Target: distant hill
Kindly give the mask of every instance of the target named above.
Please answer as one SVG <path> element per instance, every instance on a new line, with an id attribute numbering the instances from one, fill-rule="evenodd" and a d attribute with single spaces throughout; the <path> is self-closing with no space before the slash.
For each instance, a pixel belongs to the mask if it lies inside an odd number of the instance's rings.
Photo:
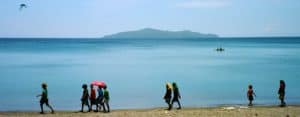
<path id="1" fill-rule="evenodd" d="M 110 35 L 107 35 L 102 38 L 111 39 L 148 39 L 176 39 L 193 38 L 216 38 L 219 36 L 215 34 L 204 34 L 196 32 L 188 31 L 187 30 L 183 31 L 166 31 L 149 28 L 144 28 L 146 29 L 143 29 L 135 31 L 122 32 Z"/>

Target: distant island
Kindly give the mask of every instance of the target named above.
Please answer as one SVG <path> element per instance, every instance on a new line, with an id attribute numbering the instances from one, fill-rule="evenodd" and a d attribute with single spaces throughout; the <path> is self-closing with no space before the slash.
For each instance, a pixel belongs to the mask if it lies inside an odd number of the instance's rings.
<path id="1" fill-rule="evenodd" d="M 167 31 L 155 29 L 149 28 L 144 28 L 144 29 L 133 31 L 122 32 L 110 35 L 107 35 L 102 38 L 109 39 L 178 39 L 195 38 L 218 38 L 218 35 L 214 34 L 204 34 L 196 32 L 188 31 L 189 30 L 179 31 Z"/>

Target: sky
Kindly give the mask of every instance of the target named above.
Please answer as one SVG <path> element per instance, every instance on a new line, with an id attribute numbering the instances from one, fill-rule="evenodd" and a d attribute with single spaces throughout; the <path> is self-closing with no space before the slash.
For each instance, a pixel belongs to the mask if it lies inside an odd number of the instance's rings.
<path id="1" fill-rule="evenodd" d="M 0 37 L 88 37 L 95 38 L 119 32 L 135 30 L 146 28 L 151 28 L 174 31 L 187 30 L 204 33 L 210 33 L 217 34 L 222 37 L 246 37 L 269 36 L 300 36 L 300 0 L 0 0 Z M 19 8 L 22 3 L 26 3 L 28 7 L 21 10 Z"/>

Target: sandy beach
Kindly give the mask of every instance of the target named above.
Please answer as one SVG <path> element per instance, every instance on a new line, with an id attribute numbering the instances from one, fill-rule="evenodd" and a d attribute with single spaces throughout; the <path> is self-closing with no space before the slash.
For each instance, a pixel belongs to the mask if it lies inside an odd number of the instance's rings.
<path id="1" fill-rule="evenodd" d="M 54 114 L 48 113 L 42 115 L 37 112 L 0 112 L 0 116 L 3 117 L 12 116 L 10 117 L 20 116 L 25 117 L 32 116 L 63 117 L 81 117 L 85 116 L 94 117 L 300 117 L 300 106 L 288 106 L 284 108 L 274 106 L 262 107 L 250 107 L 250 108 L 242 106 L 242 107 L 235 106 L 233 107 L 221 107 L 199 108 L 184 108 L 180 110 L 172 109 L 174 110 L 168 111 L 163 108 L 143 109 L 118 110 L 113 110 L 113 111 L 109 113 L 95 112 L 88 112 L 84 113 L 73 111 L 58 111 Z"/>

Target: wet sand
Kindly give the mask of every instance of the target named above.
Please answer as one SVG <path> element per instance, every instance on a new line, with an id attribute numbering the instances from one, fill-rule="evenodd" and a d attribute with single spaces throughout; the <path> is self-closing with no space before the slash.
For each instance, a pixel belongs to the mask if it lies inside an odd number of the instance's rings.
<path id="1" fill-rule="evenodd" d="M 3 117 L 11 117 L 16 117 L 14 116 L 23 117 L 35 116 L 48 117 L 85 117 L 83 116 L 92 117 L 300 117 L 300 106 L 291 106 L 283 107 L 285 108 L 275 106 L 261 107 L 237 107 L 239 106 L 233 107 L 228 107 L 221 107 L 199 108 L 184 108 L 180 110 L 174 109 L 170 111 L 165 110 L 164 108 L 142 109 L 117 110 L 113 110 L 109 113 L 97 112 L 87 112 L 83 113 L 75 111 L 58 111 L 53 114 L 49 113 L 51 112 L 47 112 L 44 114 L 40 114 L 37 112 L 0 112 L 0 116 Z"/>

